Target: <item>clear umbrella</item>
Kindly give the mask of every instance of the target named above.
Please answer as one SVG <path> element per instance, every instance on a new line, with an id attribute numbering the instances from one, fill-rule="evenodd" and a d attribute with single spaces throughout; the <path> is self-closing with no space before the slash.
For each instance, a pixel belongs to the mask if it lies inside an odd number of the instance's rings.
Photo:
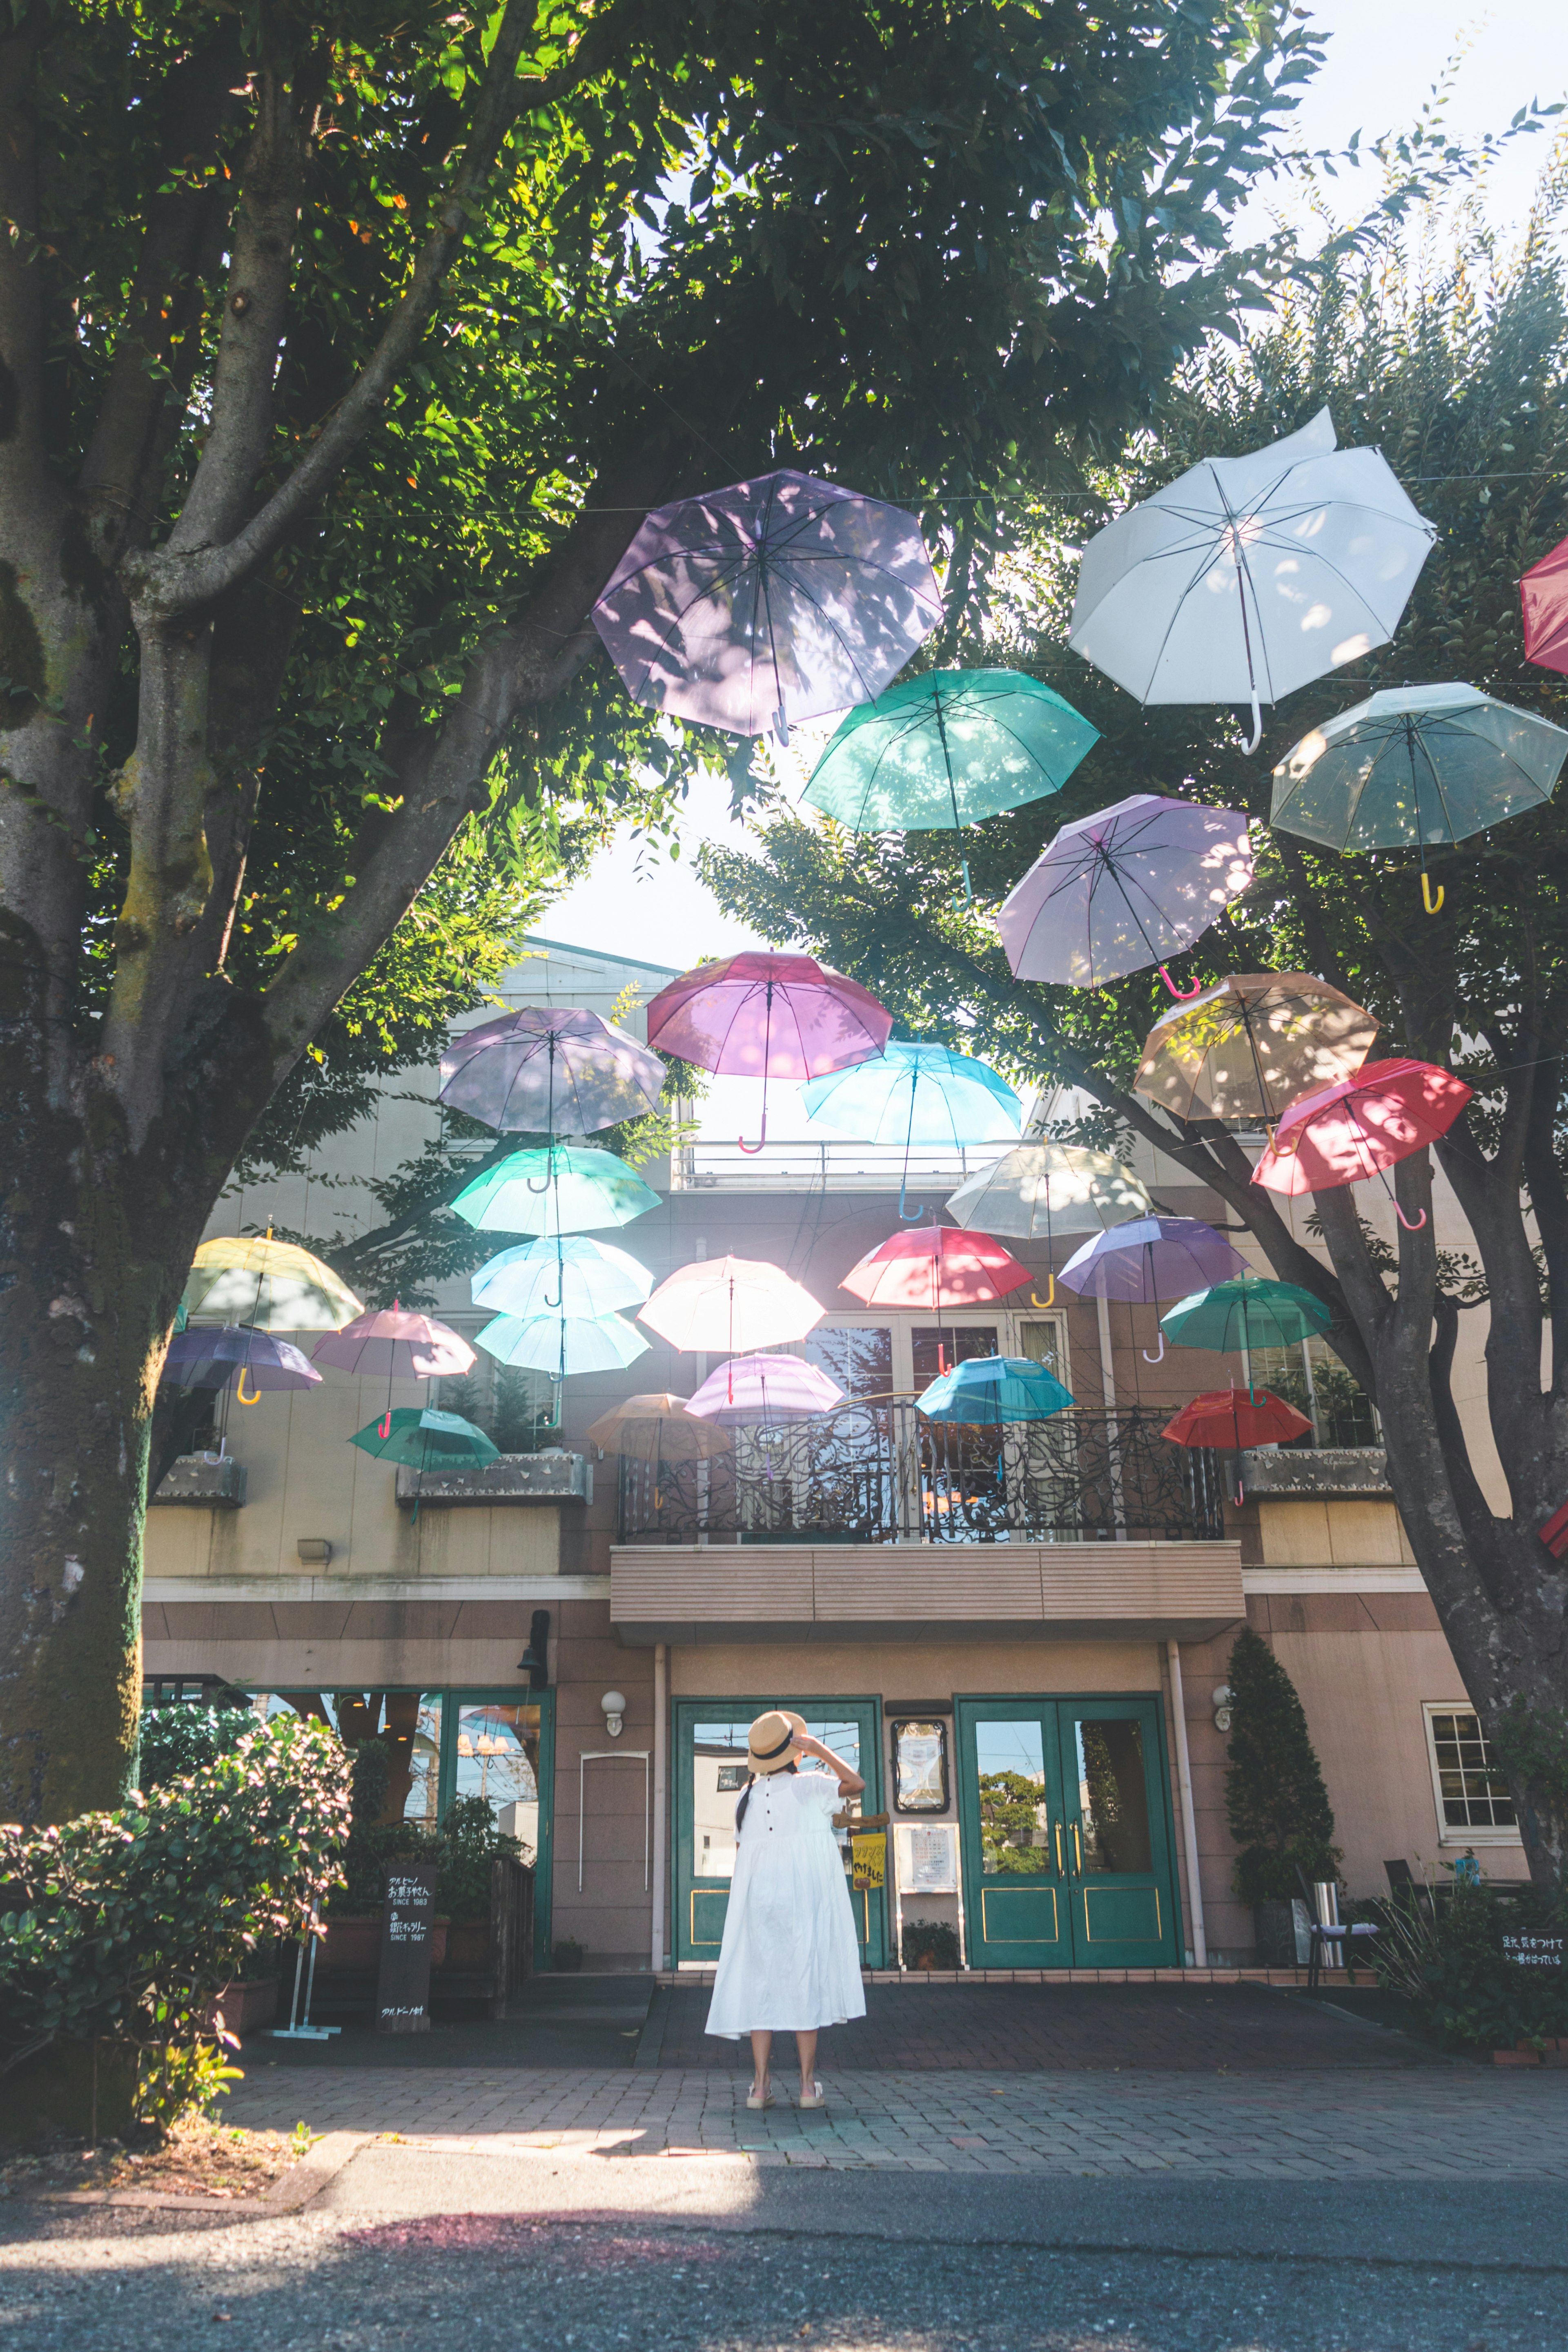
<path id="1" fill-rule="evenodd" d="M 1250 703 L 1253 751 L 1261 736 L 1260 703 L 1273 701 L 1390 639 L 1436 535 L 1375 448 L 1341 449 L 1326 407 L 1302 430 L 1240 457 L 1206 459 L 1098 531 L 1083 551 L 1069 641 L 1075 649 L 1145 703 Z"/>
<path id="2" fill-rule="evenodd" d="M 583 1234 L 559 1234 L 507 1249 L 486 1262 L 471 1278 L 472 1300 L 496 1313 L 526 1318 L 541 1312 L 595 1317 L 645 1301 L 653 1286 L 653 1276 L 627 1252 Z"/>
<path id="3" fill-rule="evenodd" d="M 594 1317 L 538 1313 L 524 1318 L 507 1316 L 496 1318 L 476 1335 L 476 1344 L 505 1365 L 535 1369 L 561 1379 L 577 1373 L 623 1369 L 648 1349 L 649 1342 L 630 1324 L 614 1312 Z"/>
<path id="4" fill-rule="evenodd" d="M 801 1101 L 810 1122 L 868 1143 L 901 1143 L 904 1151 L 898 1214 L 908 1222 L 922 1215 L 921 1208 L 907 1213 L 904 1206 L 910 1148 L 916 1143 L 948 1147 L 1011 1139 L 1019 1133 L 1023 1108 L 1014 1090 L 983 1062 L 938 1045 L 891 1040 L 881 1057 L 813 1080 L 802 1089 Z"/>
<path id="5" fill-rule="evenodd" d="M 1151 1197 L 1134 1173 L 1108 1153 L 1043 1140 L 1022 1143 L 960 1186 L 946 1201 L 946 1213 L 958 1224 L 1019 1240 L 1044 1239 L 1049 1253 L 1056 1234 L 1071 1234 L 1106 1231 L 1131 1219 L 1153 1214 Z M 1030 1303 L 1040 1308 L 1055 1304 L 1055 1273 L 1051 1270 L 1045 1301 L 1031 1293 Z"/>
<path id="6" fill-rule="evenodd" d="M 269 1330 L 334 1330 L 363 1311 L 363 1304 L 330 1268 L 302 1246 L 273 1239 L 270 1227 L 264 1236 L 214 1236 L 197 1246 L 183 1300 L 189 1317 L 228 1323 L 243 1317 L 254 1328 Z"/>
<path id="7" fill-rule="evenodd" d="M 453 1041 L 441 1059 L 440 1099 L 495 1129 L 583 1136 L 645 1114 L 656 1107 L 666 1073 L 663 1062 L 623 1031 L 586 1009 L 528 1008 L 470 1029 Z"/>
<path id="8" fill-rule="evenodd" d="M 1207 1118 L 1272 1129 L 1283 1109 L 1301 1094 L 1351 1074 L 1364 1061 L 1377 1035 L 1378 1020 L 1334 987 L 1308 973 L 1232 974 L 1194 999 L 1168 1009 L 1148 1034 L 1134 1088 L 1185 1119 Z"/>

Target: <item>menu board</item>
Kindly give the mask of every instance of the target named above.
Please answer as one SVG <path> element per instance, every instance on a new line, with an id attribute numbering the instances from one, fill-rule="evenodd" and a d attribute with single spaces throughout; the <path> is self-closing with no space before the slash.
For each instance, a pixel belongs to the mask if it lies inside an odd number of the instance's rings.
<path id="1" fill-rule="evenodd" d="M 392 1864 L 387 1870 L 376 2006 L 376 2031 L 388 2033 L 428 2032 L 431 2027 L 428 2007 L 434 1926 L 434 1895 L 437 1870 L 435 1864 Z"/>
<path id="2" fill-rule="evenodd" d="M 895 1832 L 897 1877 L 901 1894 L 949 1894 L 957 1892 L 957 1848 L 956 1825 L 950 1823 L 935 1823 L 925 1827 L 900 1823 Z"/>
<path id="3" fill-rule="evenodd" d="M 899 1720 L 894 1724 L 894 1810 L 902 1813 L 941 1813 L 949 1804 L 946 1724 L 939 1719 L 919 1720 Z"/>

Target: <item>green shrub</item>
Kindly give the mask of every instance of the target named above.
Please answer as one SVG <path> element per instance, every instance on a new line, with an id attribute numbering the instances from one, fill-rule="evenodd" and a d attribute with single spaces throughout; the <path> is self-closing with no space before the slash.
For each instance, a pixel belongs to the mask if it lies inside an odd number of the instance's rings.
<path id="1" fill-rule="evenodd" d="M 1341 1854 L 1333 1843 L 1334 1820 L 1298 1695 L 1287 1673 L 1258 1633 L 1245 1628 L 1235 1642 L 1227 1675 L 1232 1694 L 1232 1727 L 1228 1748 L 1227 1804 L 1230 1833 L 1239 1850 L 1233 1874 L 1234 1890 L 1246 1904 L 1298 1897 L 1297 1866 L 1310 1882 L 1337 1878 Z"/>
<path id="2" fill-rule="evenodd" d="M 929 1920 L 904 1922 L 902 1945 L 902 1965 L 907 1970 L 918 1966 L 927 1958 L 937 1969 L 956 1970 L 961 1965 L 960 1947 L 956 1928 L 950 1923 Z"/>
<path id="3" fill-rule="evenodd" d="M 238 1706 L 216 1707 L 186 1702 L 146 1710 L 141 1719 L 139 1786 L 143 1794 L 202 1769 L 223 1755 L 232 1752 L 243 1738 L 256 1728 L 259 1718 L 254 1708 Z"/>
<path id="4" fill-rule="evenodd" d="M 1512 2048 L 1519 2041 L 1551 2039 L 1568 2034 L 1568 1983 L 1562 1969 L 1525 1968 L 1504 1958 L 1503 1932 L 1563 1935 L 1568 1927 L 1568 1903 L 1531 1892 L 1500 1900 L 1482 1884 L 1478 1887 L 1460 1883 L 1419 1904 L 1408 1894 L 1371 1906 L 1380 1929 L 1370 1953 L 1380 1984 L 1408 2000 L 1422 2028 L 1449 2047 Z"/>
<path id="5" fill-rule="evenodd" d="M 313 1906 L 335 1885 L 350 1816 L 345 1753 L 335 1735 L 319 1726 L 287 1719 L 251 1727 L 236 1747 L 183 1779 L 137 1796 L 118 1812 L 85 1815 L 57 1827 L 33 1831 L 0 1825 L 0 2072 L 58 2037 L 109 2036 L 173 2053 L 152 2077 L 154 2109 L 189 2095 L 211 2073 L 204 2016 L 219 1986 L 244 1972 L 256 1952 L 304 1931 Z"/>
<path id="6" fill-rule="evenodd" d="M 436 1914 L 453 1920 L 487 1919 L 490 1910 L 492 1864 L 500 1855 L 527 1860 L 527 1849 L 515 1838 L 499 1832 L 486 1799 L 477 1795 L 454 1800 L 439 1830 L 432 1831 L 416 1822 L 382 1822 L 374 1817 L 374 1769 L 361 1782 L 359 1759 L 365 1749 L 381 1744 L 365 1741 L 355 1752 L 355 1820 L 343 1851 L 343 1883 L 329 1902 L 327 1916 L 362 1916 L 380 1912 L 384 1899 L 384 1879 L 388 1864 L 434 1862 L 438 1870 L 435 1897 Z M 365 1789 L 368 1818 L 358 1816 L 361 1788 Z"/>

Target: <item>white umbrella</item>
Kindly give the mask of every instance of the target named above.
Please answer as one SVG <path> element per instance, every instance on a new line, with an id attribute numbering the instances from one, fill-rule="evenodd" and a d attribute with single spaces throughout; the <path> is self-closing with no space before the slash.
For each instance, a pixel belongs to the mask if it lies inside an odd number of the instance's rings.
<path id="1" fill-rule="evenodd" d="M 1254 718 L 1250 751 L 1261 738 L 1260 703 L 1278 698 L 1390 640 L 1436 534 L 1375 448 L 1341 449 L 1327 407 L 1301 431 L 1238 458 L 1207 459 L 1107 525 L 1083 551 L 1070 640 L 1074 648 L 1145 703 L 1249 701 Z"/>

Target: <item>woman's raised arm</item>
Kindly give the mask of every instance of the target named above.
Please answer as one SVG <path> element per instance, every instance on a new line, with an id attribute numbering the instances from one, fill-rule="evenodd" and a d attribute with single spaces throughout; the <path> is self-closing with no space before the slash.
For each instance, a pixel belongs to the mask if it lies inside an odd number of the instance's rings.
<path id="1" fill-rule="evenodd" d="M 849 1796 L 862 1792 L 866 1785 L 864 1779 L 839 1758 L 822 1743 L 808 1733 L 802 1732 L 797 1735 L 797 1745 L 804 1754 L 815 1757 L 826 1764 L 838 1779 L 841 1793 Z"/>

